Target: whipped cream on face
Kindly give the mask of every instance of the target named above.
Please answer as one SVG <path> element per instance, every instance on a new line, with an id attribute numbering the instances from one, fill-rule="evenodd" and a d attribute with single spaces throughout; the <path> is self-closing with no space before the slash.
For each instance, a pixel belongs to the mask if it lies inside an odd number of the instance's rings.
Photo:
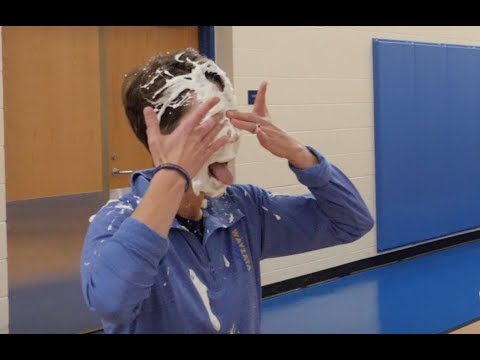
<path id="1" fill-rule="evenodd" d="M 202 60 L 196 63 L 188 58 L 181 60 L 182 53 L 175 55 L 176 62 L 190 62 L 193 67 L 191 73 L 174 77 L 167 70 L 157 69 L 153 77 L 141 88 L 148 88 L 153 85 L 156 79 L 161 75 L 166 80 L 166 84 L 155 92 L 151 99 L 147 99 L 155 110 L 159 121 L 168 107 L 175 108 L 192 103 L 192 90 L 198 102 L 203 102 L 213 97 L 218 97 L 220 101 L 205 117 L 202 122 L 206 121 L 211 116 L 218 113 L 222 113 L 224 117 L 221 121 L 223 126 L 215 140 L 229 133 L 230 141 L 215 153 L 211 157 L 192 180 L 192 189 L 197 196 L 203 191 L 207 197 L 218 197 L 224 193 L 227 185 L 210 174 L 209 166 L 215 163 L 227 163 L 233 160 L 238 152 L 239 142 L 239 132 L 225 115 L 227 110 L 236 108 L 236 100 L 233 87 L 225 72 L 211 60 Z M 222 80 L 224 87 L 223 91 L 213 82 L 206 77 L 207 72 L 217 76 Z M 190 91 L 179 98 L 186 89 Z"/>

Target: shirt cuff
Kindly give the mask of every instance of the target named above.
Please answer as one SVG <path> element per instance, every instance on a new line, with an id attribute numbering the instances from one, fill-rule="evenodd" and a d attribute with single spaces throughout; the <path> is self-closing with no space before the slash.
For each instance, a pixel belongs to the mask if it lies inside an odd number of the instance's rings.
<path id="1" fill-rule="evenodd" d="M 330 163 L 326 160 L 324 156 L 320 154 L 317 150 L 310 146 L 306 146 L 309 151 L 319 160 L 320 163 L 305 169 L 300 169 L 294 166 L 289 162 L 288 164 L 290 169 L 293 171 L 297 178 L 300 183 L 308 187 L 321 187 L 329 183 L 331 176 L 331 167 Z"/>

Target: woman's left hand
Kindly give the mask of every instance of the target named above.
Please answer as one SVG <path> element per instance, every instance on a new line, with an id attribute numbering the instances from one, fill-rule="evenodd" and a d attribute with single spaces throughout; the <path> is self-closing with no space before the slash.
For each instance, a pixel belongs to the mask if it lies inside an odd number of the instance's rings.
<path id="1" fill-rule="evenodd" d="M 298 168 L 304 169 L 312 166 L 318 164 L 318 159 L 301 143 L 296 139 L 275 125 L 271 120 L 266 103 L 266 95 L 267 83 L 263 82 L 259 87 L 252 112 L 248 113 L 236 111 L 228 111 L 227 114 L 234 126 L 239 129 L 248 131 L 253 134 L 256 134 L 257 138 L 262 146 L 276 156 L 287 159 L 292 165 Z"/>

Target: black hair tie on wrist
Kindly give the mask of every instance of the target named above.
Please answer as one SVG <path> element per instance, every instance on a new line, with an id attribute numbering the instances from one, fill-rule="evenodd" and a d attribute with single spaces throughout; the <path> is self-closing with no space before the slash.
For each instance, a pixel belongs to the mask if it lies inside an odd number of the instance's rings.
<path id="1" fill-rule="evenodd" d="M 178 165 L 170 163 L 164 163 L 166 164 L 161 164 L 154 169 L 154 171 L 153 175 L 154 175 L 159 171 L 163 169 L 169 169 L 174 170 L 181 174 L 185 179 L 186 181 L 185 192 L 187 192 L 191 184 L 191 179 L 187 171 L 182 167 Z"/>

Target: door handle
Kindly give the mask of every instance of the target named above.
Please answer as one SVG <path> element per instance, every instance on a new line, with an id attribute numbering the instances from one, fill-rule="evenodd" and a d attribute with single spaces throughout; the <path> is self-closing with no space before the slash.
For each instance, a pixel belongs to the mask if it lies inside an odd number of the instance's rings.
<path id="1" fill-rule="evenodd" d="M 111 172 L 111 173 L 114 177 L 116 175 L 127 174 L 131 174 L 134 172 L 131 170 L 120 170 L 116 168 L 113 168 Z"/>

